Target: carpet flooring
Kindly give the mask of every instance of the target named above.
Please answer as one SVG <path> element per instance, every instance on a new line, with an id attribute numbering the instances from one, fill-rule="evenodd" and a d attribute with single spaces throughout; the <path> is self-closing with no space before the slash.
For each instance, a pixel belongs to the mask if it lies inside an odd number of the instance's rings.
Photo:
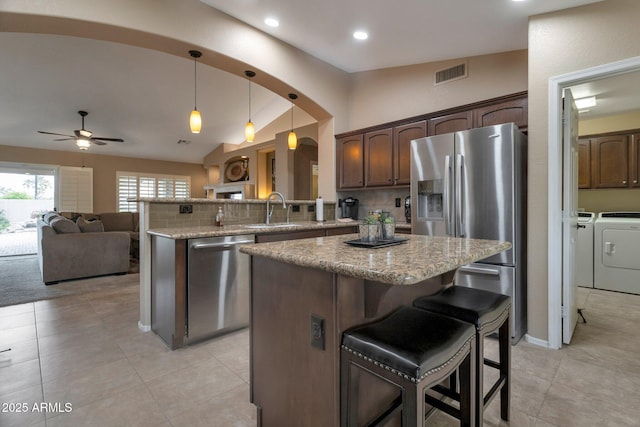
<path id="1" fill-rule="evenodd" d="M 121 276 L 103 276 L 91 278 L 66 281 L 53 285 L 45 286 L 41 279 L 37 256 L 33 255 L 0 257 L 0 307 L 73 295 L 77 295 L 104 289 L 113 285 L 112 277 L 123 277 Z M 133 281 L 139 281 L 139 267 L 136 259 L 131 261 L 128 277 Z"/>

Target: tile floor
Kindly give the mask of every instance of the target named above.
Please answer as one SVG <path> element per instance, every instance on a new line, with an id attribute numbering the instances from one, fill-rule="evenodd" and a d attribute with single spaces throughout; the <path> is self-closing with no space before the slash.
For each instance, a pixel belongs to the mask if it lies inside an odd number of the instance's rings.
<path id="1" fill-rule="evenodd" d="M 248 330 L 245 330 L 172 352 L 152 333 L 138 331 L 138 275 L 114 276 L 112 286 L 92 293 L 0 308 L 0 350 L 11 346 L 11 351 L 0 354 L 0 426 L 254 426 L 255 410 L 249 402 Z M 559 351 L 549 350 L 521 341 L 512 351 L 512 421 L 507 424 L 499 420 L 498 399 L 485 412 L 485 425 L 553 427 L 582 426 L 638 426 L 640 418 L 640 330 L 640 297 L 580 288 L 579 296 L 588 323 L 578 325 L 573 343 Z M 428 424 L 439 426 L 454 426 L 457 422 L 437 413 Z M 49 404 L 49 410 L 33 411 L 43 402 Z M 489 340 L 488 349 L 496 351 L 495 340 Z M 17 413 L 16 408 L 27 408 L 27 412 Z"/>

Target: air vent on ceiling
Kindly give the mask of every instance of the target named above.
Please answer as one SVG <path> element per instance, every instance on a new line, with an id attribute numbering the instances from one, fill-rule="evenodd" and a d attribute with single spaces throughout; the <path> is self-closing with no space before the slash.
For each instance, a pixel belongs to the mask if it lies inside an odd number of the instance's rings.
<path id="1" fill-rule="evenodd" d="M 441 70 L 437 71 L 435 75 L 435 85 L 441 84 L 447 82 L 460 79 L 467 77 L 467 66 L 466 62 L 458 65 Z"/>

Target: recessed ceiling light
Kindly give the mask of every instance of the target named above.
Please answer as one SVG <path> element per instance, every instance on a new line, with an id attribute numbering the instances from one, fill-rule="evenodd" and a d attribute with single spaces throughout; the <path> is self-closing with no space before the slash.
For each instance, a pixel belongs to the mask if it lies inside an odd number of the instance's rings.
<path id="1" fill-rule="evenodd" d="M 369 37 L 368 36 L 367 32 L 363 31 L 356 31 L 353 33 L 353 37 L 358 40 L 365 40 Z"/>
<path id="2" fill-rule="evenodd" d="M 264 21 L 265 24 L 271 27 L 278 27 L 279 25 L 279 21 L 275 18 L 271 17 L 267 17 Z"/>

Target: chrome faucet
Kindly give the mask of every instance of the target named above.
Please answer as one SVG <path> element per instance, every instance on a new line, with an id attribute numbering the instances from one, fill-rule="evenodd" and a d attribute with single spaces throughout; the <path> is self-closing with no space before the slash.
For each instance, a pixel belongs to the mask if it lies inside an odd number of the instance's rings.
<path id="1" fill-rule="evenodd" d="M 286 204 L 285 199 L 282 193 L 278 192 L 272 192 L 267 196 L 266 201 L 266 219 L 265 223 L 269 226 L 273 211 L 273 206 L 270 206 L 270 200 L 272 196 L 278 196 L 281 200 L 283 209 L 287 209 L 287 205 Z M 288 214 L 288 210 L 287 210 L 287 214 Z M 288 223 L 288 219 L 287 217 L 287 221 Z"/>

